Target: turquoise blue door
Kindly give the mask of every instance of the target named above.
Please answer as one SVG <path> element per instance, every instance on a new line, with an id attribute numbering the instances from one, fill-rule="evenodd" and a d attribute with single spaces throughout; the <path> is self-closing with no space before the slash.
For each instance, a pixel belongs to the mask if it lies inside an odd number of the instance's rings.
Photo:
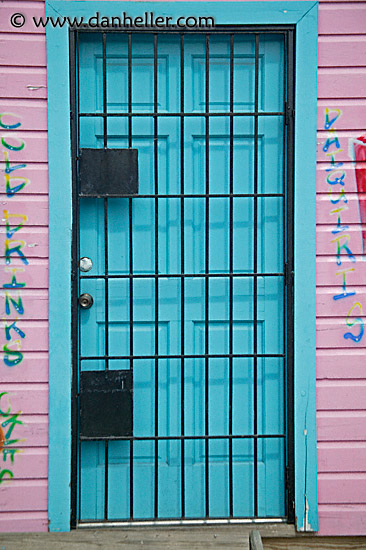
<path id="1" fill-rule="evenodd" d="M 286 409 L 287 345 L 288 324 L 286 300 L 285 264 L 288 252 L 286 211 L 287 173 L 285 104 L 287 87 L 285 33 L 223 31 L 201 33 L 79 32 L 76 47 L 76 100 L 78 113 L 75 139 L 79 148 L 129 148 L 138 149 L 139 193 L 120 197 L 84 196 L 77 197 L 77 256 L 83 259 L 77 272 L 79 293 L 93 296 L 93 305 L 88 309 L 80 308 L 75 367 L 78 373 L 117 370 L 132 373 L 132 433 L 116 438 L 76 438 L 77 498 L 77 522 L 82 523 L 148 520 L 283 517 L 287 514 L 285 476 L 287 461 Z"/>

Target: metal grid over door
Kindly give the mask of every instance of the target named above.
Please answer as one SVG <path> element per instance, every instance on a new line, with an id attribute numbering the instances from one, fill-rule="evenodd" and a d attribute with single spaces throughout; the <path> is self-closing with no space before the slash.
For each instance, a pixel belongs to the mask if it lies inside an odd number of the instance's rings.
<path id="1" fill-rule="evenodd" d="M 73 396 L 73 524 L 81 525 L 154 521 L 209 521 L 265 518 L 292 519 L 292 387 L 292 206 L 293 30 L 289 28 L 219 27 L 210 33 L 133 31 L 129 32 L 71 31 L 71 61 L 74 186 L 73 303 L 74 365 Z M 129 175 L 134 187 L 123 186 Z"/>

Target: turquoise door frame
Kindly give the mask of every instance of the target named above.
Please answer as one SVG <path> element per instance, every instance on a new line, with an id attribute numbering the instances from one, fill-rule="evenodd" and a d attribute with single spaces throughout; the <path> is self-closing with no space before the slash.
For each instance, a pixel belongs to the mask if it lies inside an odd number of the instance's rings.
<path id="1" fill-rule="evenodd" d="M 315 375 L 315 205 L 316 119 L 317 37 L 317 3 L 304 1 L 296 2 L 218 2 L 210 3 L 190 2 L 161 3 L 83 2 L 56 1 L 46 3 L 46 15 L 54 17 L 92 17 L 98 12 L 103 16 L 117 16 L 124 12 L 133 17 L 152 11 L 159 16 L 198 16 L 214 17 L 216 24 L 296 24 L 295 150 L 294 154 L 295 172 L 295 248 L 294 385 L 295 501 L 296 529 L 303 531 L 316 531 L 318 527 L 317 502 Z M 50 288 L 49 311 L 50 336 L 49 371 L 50 396 L 49 415 L 49 515 L 51 531 L 68 531 L 70 526 L 71 434 L 71 373 L 72 369 L 71 314 L 71 247 L 72 225 L 71 182 L 69 55 L 68 27 L 59 28 L 47 27 L 49 134 L 50 230 Z"/>

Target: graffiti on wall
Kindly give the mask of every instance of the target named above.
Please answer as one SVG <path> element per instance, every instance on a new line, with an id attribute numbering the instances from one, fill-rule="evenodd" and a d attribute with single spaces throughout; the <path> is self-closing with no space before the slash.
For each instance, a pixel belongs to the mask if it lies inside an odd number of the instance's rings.
<path id="1" fill-rule="evenodd" d="M 23 361 L 22 342 L 26 336 L 25 332 L 19 325 L 19 321 L 24 314 L 24 308 L 21 290 L 27 285 L 21 280 L 21 276 L 29 262 L 24 253 L 26 243 L 21 237 L 22 228 L 27 221 L 27 216 L 18 212 L 16 206 L 14 210 L 3 209 L 3 221 L 5 225 L 4 254 L 5 261 L 4 272 L 4 283 L 2 287 L 5 304 L 5 316 L 3 320 L 5 343 L 2 348 L 3 354 L 2 362 L 4 367 L 11 368 L 16 367 Z M 2 134 L 0 140 L 4 161 L 4 186 L 0 192 L 5 193 L 8 199 L 12 200 L 31 182 L 22 174 L 27 164 L 17 164 L 12 162 L 12 153 L 24 150 L 25 142 L 12 134 L 11 131 L 18 129 L 21 125 L 17 116 L 10 113 L 1 113 L 0 118 L 0 129 Z M 0 484 L 6 480 L 14 477 L 12 466 L 15 456 L 19 451 L 17 445 L 20 441 L 13 433 L 16 427 L 23 424 L 21 417 L 21 411 L 13 412 L 7 391 L 1 391 L 0 396 L 0 457 L 2 454 L 2 464 L 0 470 Z M 6 397 L 9 401 L 4 409 L 3 402 Z M 15 259 L 20 261 L 21 266 L 13 264 Z"/>
<path id="2" fill-rule="evenodd" d="M 13 472 L 10 468 L 14 462 L 15 455 L 20 452 L 18 445 L 21 440 L 19 439 L 15 439 L 13 434 L 14 428 L 18 425 L 23 425 L 21 418 L 21 412 L 14 413 L 11 408 L 10 400 L 7 392 L 0 392 L 0 452 L 3 456 L 3 460 L 6 464 L 1 467 L 0 474 L 0 484 L 7 479 L 12 479 L 14 476 Z M 4 405 L 3 404 L 5 397 L 8 399 L 7 407 L 3 410 Z"/>
<path id="3" fill-rule="evenodd" d="M 329 189 L 330 213 L 335 219 L 331 242 L 335 246 L 336 262 L 336 276 L 340 278 L 341 291 L 333 296 L 334 301 L 344 300 L 345 306 L 345 329 L 343 337 L 358 344 L 364 336 L 363 308 L 357 297 L 357 292 L 351 288 L 347 286 L 347 278 L 357 270 L 357 260 L 352 251 L 351 235 L 348 231 L 350 227 L 342 222 L 342 214 L 348 209 L 347 186 L 347 177 L 343 162 L 339 161 L 338 155 L 343 151 L 338 138 L 335 126 L 336 122 L 342 115 L 342 110 L 335 108 L 325 108 L 324 129 L 328 131 L 326 141 L 323 148 L 328 164 L 326 168 L 326 183 Z M 357 195 L 360 214 L 363 253 L 365 253 L 366 241 L 365 227 L 366 219 L 366 203 L 365 199 L 366 185 L 366 139 L 364 136 L 355 140 L 349 140 L 353 145 L 353 159 L 355 163 L 355 173 L 357 189 Z"/>

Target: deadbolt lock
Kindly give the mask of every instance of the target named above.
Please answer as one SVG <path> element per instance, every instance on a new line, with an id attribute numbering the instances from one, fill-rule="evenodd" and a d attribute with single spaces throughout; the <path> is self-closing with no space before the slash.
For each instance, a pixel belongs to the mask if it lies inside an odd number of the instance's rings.
<path id="1" fill-rule="evenodd" d="M 93 304 L 93 298 L 90 294 L 86 293 L 83 294 L 79 296 L 79 303 L 82 309 L 90 309 Z"/>

